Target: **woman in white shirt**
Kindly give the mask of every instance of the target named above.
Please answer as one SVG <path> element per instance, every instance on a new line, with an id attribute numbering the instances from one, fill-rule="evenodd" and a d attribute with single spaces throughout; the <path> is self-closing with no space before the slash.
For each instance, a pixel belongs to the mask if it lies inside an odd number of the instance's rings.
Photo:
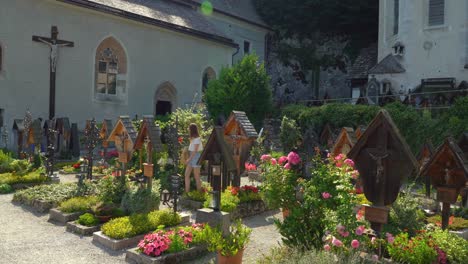
<path id="1" fill-rule="evenodd" d="M 201 191 L 200 169 L 200 165 L 198 165 L 198 161 L 200 157 L 203 146 L 199 135 L 198 128 L 196 124 L 192 123 L 189 127 L 190 141 L 189 149 L 188 149 L 190 153 L 189 157 L 185 162 L 186 166 L 185 175 L 185 191 L 190 193 L 190 176 L 193 169 L 195 179 L 198 192 Z"/>

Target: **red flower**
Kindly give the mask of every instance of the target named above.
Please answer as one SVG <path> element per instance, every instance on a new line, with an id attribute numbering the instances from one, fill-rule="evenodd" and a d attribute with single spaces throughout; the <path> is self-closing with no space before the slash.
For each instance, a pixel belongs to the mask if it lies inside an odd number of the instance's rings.
<path id="1" fill-rule="evenodd" d="M 76 163 L 71 166 L 75 169 L 79 169 L 81 164 L 78 162 Z"/>
<path id="2" fill-rule="evenodd" d="M 182 144 L 184 139 L 182 138 L 184 137 L 178 137 L 178 143 L 181 144 Z"/>

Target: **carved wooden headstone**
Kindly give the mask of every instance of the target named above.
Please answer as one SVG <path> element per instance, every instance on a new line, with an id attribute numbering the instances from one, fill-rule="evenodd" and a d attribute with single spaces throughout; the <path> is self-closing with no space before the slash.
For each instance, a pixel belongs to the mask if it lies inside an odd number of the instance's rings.
<path id="1" fill-rule="evenodd" d="M 130 160 L 134 149 L 134 144 L 136 139 L 137 133 L 131 121 L 129 116 L 120 116 L 120 117 L 109 136 L 107 141 L 114 142 L 117 149 L 119 153 L 119 160 L 122 164 L 122 181 L 125 181 L 125 177 L 126 165 Z"/>
<path id="2" fill-rule="evenodd" d="M 24 126 L 23 119 L 15 119 L 13 125 L 13 130 L 15 134 L 14 135 L 16 144 L 17 152 L 18 157 L 21 157 L 21 153 L 23 152 L 24 138 L 25 127 Z"/>
<path id="3" fill-rule="evenodd" d="M 35 119 L 31 124 L 28 130 L 27 136 L 26 141 L 27 139 L 27 144 L 32 152 L 33 152 L 33 155 L 38 150 L 40 150 L 41 145 L 43 141 L 43 136 L 42 123 L 40 119 Z"/>
<path id="4" fill-rule="evenodd" d="M 332 151 L 332 155 L 335 156 L 340 155 L 338 154 L 343 154 L 347 155 L 356 142 L 357 140 L 355 134 L 354 129 L 349 127 L 343 127 L 335 143 Z"/>
<path id="5" fill-rule="evenodd" d="M 450 210 L 450 204 L 455 203 L 459 193 L 464 187 L 465 189 L 468 179 L 468 162 L 463 152 L 455 142 L 453 138 L 449 137 L 445 141 L 441 146 L 439 146 L 432 157 L 422 170 L 422 174 L 430 176 L 432 185 L 437 189 L 437 198 L 443 203 L 442 216 L 442 228 L 445 229 L 448 225 Z"/>
<path id="6" fill-rule="evenodd" d="M 366 128 L 365 126 L 358 126 L 358 128 L 356 130 L 355 135 L 357 140 L 361 137 L 364 132 L 365 132 Z"/>
<path id="7" fill-rule="evenodd" d="M 322 130 L 320 137 L 320 143 L 322 146 L 326 146 L 329 150 L 330 149 L 333 147 L 334 138 L 333 140 L 333 133 L 331 128 L 329 124 L 326 124 Z"/>
<path id="8" fill-rule="evenodd" d="M 400 134 L 398 129 L 392 120 L 387 111 L 381 110 L 374 119 L 361 137 L 348 154 L 349 158 L 353 159 L 360 174 L 362 181 L 364 193 L 367 199 L 374 205 L 366 207 L 366 217 L 371 223 L 372 228 L 379 234 L 383 225 L 387 222 L 389 210 L 388 206 L 392 204 L 398 196 L 403 179 L 413 171 L 418 169 L 417 162 L 404 139 Z"/>

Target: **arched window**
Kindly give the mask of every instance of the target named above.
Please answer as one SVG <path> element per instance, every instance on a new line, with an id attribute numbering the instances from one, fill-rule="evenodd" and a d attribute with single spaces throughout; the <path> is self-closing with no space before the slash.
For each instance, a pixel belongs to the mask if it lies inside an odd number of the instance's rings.
<path id="1" fill-rule="evenodd" d="M 211 80 L 216 79 L 216 72 L 212 69 L 214 68 L 209 67 L 204 70 L 202 78 L 202 94 L 204 94 L 208 86 L 208 82 Z"/>
<path id="2" fill-rule="evenodd" d="M 158 115 L 164 115 L 169 114 L 173 112 L 177 106 L 177 91 L 175 87 L 169 82 L 165 82 L 158 87 L 155 93 L 154 100 L 154 112 L 155 116 Z"/>
<path id="3" fill-rule="evenodd" d="M 96 82 L 95 83 L 95 94 L 98 99 L 117 100 L 126 98 L 127 58 L 124 50 L 118 41 L 111 37 L 109 37 L 102 41 L 98 47 L 96 52 L 95 63 Z"/>

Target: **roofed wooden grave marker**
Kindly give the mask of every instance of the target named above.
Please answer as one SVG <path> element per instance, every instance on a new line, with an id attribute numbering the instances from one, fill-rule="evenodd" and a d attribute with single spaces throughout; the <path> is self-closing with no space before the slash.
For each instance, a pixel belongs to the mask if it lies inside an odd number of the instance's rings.
<path id="1" fill-rule="evenodd" d="M 466 186 L 468 178 L 468 162 L 459 146 L 455 142 L 453 138 L 449 137 L 445 141 L 435 152 L 430 161 L 426 164 L 422 170 L 422 174 L 430 176 L 432 185 L 437 189 L 437 199 L 443 203 L 442 214 L 442 228 L 447 229 L 450 213 L 450 204 L 455 203 L 459 193 Z"/>
<path id="2" fill-rule="evenodd" d="M 103 153 L 103 158 L 106 159 L 107 153 L 107 148 L 109 147 L 109 143 L 107 140 L 110 135 L 110 134 L 112 131 L 113 126 L 112 124 L 112 120 L 108 119 L 104 119 L 99 134 L 102 141 Z"/>
<path id="3" fill-rule="evenodd" d="M 129 116 L 120 116 L 120 117 L 109 136 L 107 141 L 114 142 L 117 149 L 119 153 L 119 160 L 122 164 L 122 181 L 124 181 L 126 168 L 126 164 L 130 161 L 134 147 L 134 144 L 136 139 L 137 133 L 131 121 Z"/>
<path id="4" fill-rule="evenodd" d="M 349 158 L 353 159 L 360 174 L 362 180 L 364 192 L 367 199 L 374 204 L 371 206 L 366 206 L 365 213 L 366 219 L 371 222 L 371 226 L 378 234 L 382 231 L 383 224 L 387 223 L 389 210 L 389 206 L 396 200 L 404 177 L 408 176 L 413 170 L 418 169 L 417 161 L 412 154 L 406 142 L 399 132 L 387 111 L 381 110 L 374 119 L 361 137 L 348 154 Z"/>
<path id="5" fill-rule="evenodd" d="M 355 134 L 354 129 L 349 127 L 343 127 L 337 139 L 333 148 L 332 155 L 333 156 L 338 156 L 339 154 L 343 154 L 347 155 L 356 142 L 357 140 Z"/>

